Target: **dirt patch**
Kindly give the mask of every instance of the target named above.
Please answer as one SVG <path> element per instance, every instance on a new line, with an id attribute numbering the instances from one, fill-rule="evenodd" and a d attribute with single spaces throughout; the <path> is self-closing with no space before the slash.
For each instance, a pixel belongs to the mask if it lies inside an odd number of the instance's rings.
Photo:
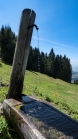
<path id="1" fill-rule="evenodd" d="M 74 91 L 73 93 L 70 89 L 68 92 L 68 93 L 73 94 L 74 94 Z"/>

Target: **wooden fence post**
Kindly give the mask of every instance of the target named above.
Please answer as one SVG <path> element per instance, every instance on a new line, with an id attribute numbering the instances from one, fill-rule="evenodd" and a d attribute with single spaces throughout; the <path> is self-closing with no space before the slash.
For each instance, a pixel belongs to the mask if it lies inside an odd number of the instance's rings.
<path id="1" fill-rule="evenodd" d="M 15 52 L 14 56 L 12 69 L 10 78 L 10 82 L 8 91 L 7 98 L 12 98 L 17 99 L 21 98 L 23 86 L 24 76 L 26 68 L 28 57 L 30 44 L 33 30 L 33 27 L 30 25 L 33 25 L 35 20 L 35 17 L 36 15 L 34 11 L 30 9 L 24 9 L 22 12 L 22 14 L 20 22 L 19 31 L 17 40 Z M 31 28 L 27 28 L 30 26 L 31 26 Z"/>

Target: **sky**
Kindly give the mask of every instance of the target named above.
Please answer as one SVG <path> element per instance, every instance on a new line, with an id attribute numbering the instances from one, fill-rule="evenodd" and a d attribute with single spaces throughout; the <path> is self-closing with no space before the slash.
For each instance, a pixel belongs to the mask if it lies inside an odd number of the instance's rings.
<path id="1" fill-rule="evenodd" d="M 78 0 L 0 0 L 0 27 L 1 29 L 2 25 L 9 25 L 14 33 L 15 32 L 16 36 L 18 33 L 20 20 L 22 11 L 27 8 L 28 8 L 35 11 L 36 15 L 35 23 L 39 28 L 38 32 L 39 36 L 39 45 L 38 42 L 38 37 L 36 29 L 34 28 L 31 42 L 31 46 L 34 47 L 39 47 L 40 51 L 42 51 L 48 54 L 53 47 L 53 49 L 56 56 L 58 54 L 63 56 L 66 55 L 70 60 L 70 62 L 74 71 L 78 71 Z"/>

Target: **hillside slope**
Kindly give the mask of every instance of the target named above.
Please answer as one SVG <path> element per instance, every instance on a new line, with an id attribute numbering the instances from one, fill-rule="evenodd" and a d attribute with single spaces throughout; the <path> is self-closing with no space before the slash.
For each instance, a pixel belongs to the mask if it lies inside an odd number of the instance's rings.
<path id="1" fill-rule="evenodd" d="M 66 113 L 69 115 L 70 115 L 74 118 L 78 120 L 78 86 L 76 85 L 67 83 L 59 79 L 55 79 L 43 74 L 35 72 L 30 71 L 26 71 L 25 76 L 24 84 L 23 93 L 27 95 L 33 95 L 45 101 L 47 101 L 51 103 L 51 105 L 53 105 L 57 108 Z M 10 78 L 11 66 L 6 65 L 3 63 L 1 63 L 0 66 L 0 102 L 2 101 L 7 97 L 5 97 L 7 93 L 8 89 L 9 79 Z"/>

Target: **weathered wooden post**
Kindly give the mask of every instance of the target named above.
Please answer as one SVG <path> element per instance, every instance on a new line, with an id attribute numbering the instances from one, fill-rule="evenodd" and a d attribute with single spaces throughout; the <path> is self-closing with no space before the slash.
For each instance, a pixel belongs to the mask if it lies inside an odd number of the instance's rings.
<path id="1" fill-rule="evenodd" d="M 22 14 L 20 22 L 18 37 L 17 41 L 16 46 L 14 57 L 12 69 L 11 74 L 9 88 L 7 98 L 12 98 L 17 99 L 21 98 L 22 91 L 23 87 L 24 76 L 26 68 L 28 57 L 29 52 L 29 48 L 31 40 L 33 30 L 34 20 L 35 22 L 35 17 L 36 15 L 34 11 L 30 9 L 24 9 L 22 12 Z"/>

